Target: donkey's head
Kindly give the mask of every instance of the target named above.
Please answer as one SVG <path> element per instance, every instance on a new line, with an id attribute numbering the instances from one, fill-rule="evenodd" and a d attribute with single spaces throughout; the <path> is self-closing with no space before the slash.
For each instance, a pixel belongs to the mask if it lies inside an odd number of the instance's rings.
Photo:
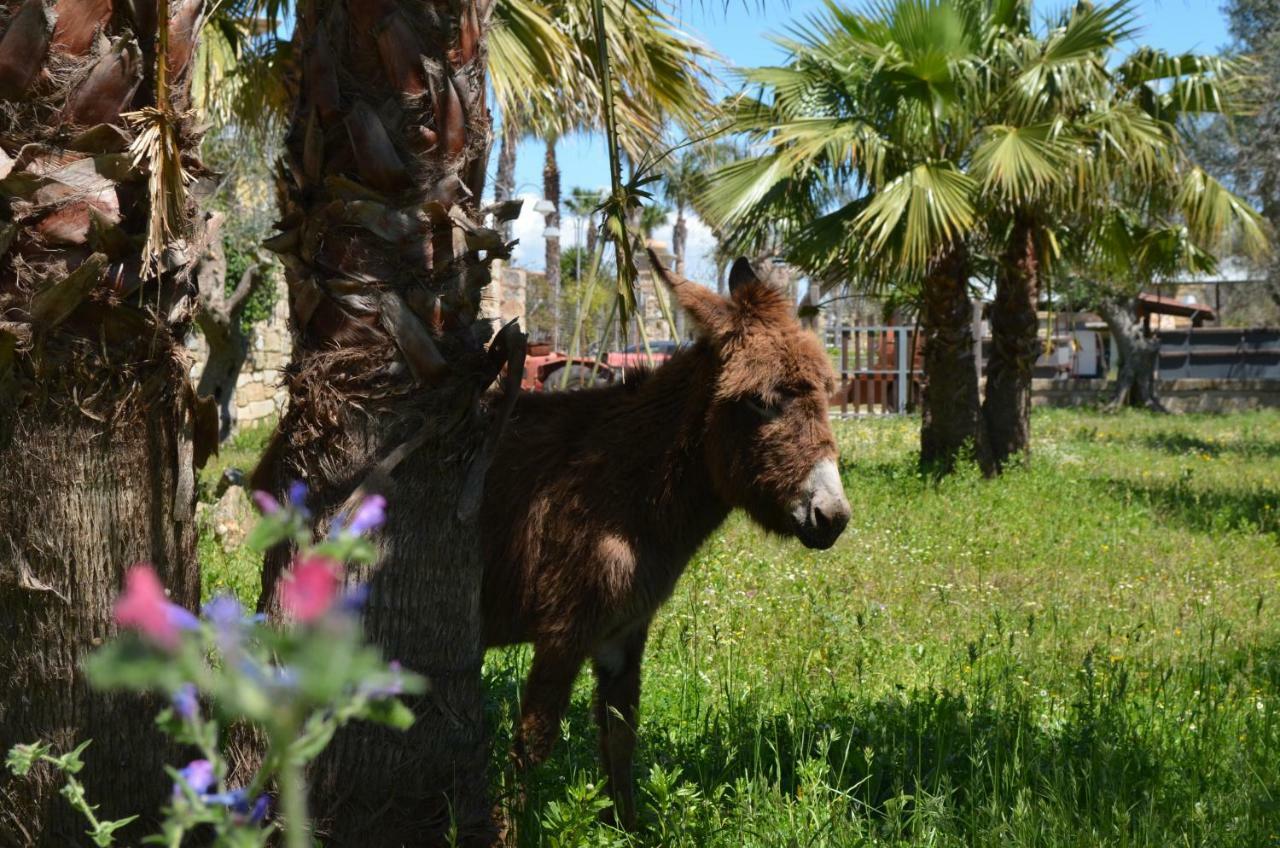
<path id="1" fill-rule="evenodd" d="M 834 378 L 830 364 L 816 337 L 798 324 L 795 306 L 780 291 L 758 279 L 746 258 L 737 259 L 730 274 L 728 299 L 706 288 L 667 273 L 651 253 L 651 259 L 717 360 L 716 380 L 707 415 L 704 445 L 716 493 L 733 506 L 743 508 L 767 530 L 795 536 L 808 547 L 825 549 L 834 544 L 849 520 L 850 508 L 843 491 L 836 463 L 837 450 L 828 418 L 828 399 Z"/>

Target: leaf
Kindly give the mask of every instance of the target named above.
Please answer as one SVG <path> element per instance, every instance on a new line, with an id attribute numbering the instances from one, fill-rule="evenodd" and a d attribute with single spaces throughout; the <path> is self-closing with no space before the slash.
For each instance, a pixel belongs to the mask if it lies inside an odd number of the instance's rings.
<path id="1" fill-rule="evenodd" d="M 65 321 L 99 282 L 108 260 L 104 254 L 94 253 L 64 279 L 40 290 L 32 299 L 30 312 L 33 323 L 50 329 Z"/>
<path id="2" fill-rule="evenodd" d="M 111 821 L 100 821 L 88 834 L 93 840 L 95 844 L 101 848 L 108 848 L 114 844 L 114 832 L 125 827 L 138 819 L 139 815 L 133 815 L 122 819 Z"/>
<path id="3" fill-rule="evenodd" d="M 361 715 L 364 719 L 402 731 L 406 731 L 412 726 L 416 719 L 412 711 L 397 698 L 387 698 L 369 702 L 364 708 Z"/>
<path id="4" fill-rule="evenodd" d="M 42 742 L 15 745 L 7 752 L 6 761 L 7 768 L 16 776 L 25 776 L 34 765 L 38 761 L 52 750 L 52 746 Z"/>

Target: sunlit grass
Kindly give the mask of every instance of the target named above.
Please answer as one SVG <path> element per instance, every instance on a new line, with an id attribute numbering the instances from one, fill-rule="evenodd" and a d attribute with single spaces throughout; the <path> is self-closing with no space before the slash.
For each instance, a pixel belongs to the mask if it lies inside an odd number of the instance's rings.
<path id="1" fill-rule="evenodd" d="M 1057 411 L 1036 414 L 1033 462 L 991 483 L 971 469 L 935 484 L 915 474 L 916 419 L 871 419 L 840 423 L 842 470 L 855 515 L 835 549 L 820 554 L 762 534 L 737 515 L 704 547 L 655 623 L 647 655 L 637 765 L 644 832 L 628 837 L 594 822 L 602 791 L 590 707 L 590 674 L 583 672 L 557 753 L 532 778 L 519 832 L 522 845 L 823 846 L 892 845 L 979 846 L 1280 845 L 1280 630 L 1275 614 L 1280 573 L 1280 414 L 1169 417 Z M 494 775 L 501 795 L 511 722 L 529 651 L 491 651 L 486 670 L 495 740 Z"/>

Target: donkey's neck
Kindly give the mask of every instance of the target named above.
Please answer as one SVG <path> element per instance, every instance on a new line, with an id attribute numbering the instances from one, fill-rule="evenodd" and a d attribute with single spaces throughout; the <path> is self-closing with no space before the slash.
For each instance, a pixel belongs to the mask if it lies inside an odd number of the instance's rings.
<path id="1" fill-rule="evenodd" d="M 716 492 L 706 458 L 705 435 L 707 415 L 716 385 L 718 361 L 713 351 L 703 342 L 689 349 L 683 350 L 646 377 L 619 407 L 615 425 L 627 428 L 634 447 L 633 460 L 626 462 L 636 486 L 644 488 L 645 503 L 639 518 L 646 548 L 680 570 L 699 546 L 723 522 L 731 509 Z"/>

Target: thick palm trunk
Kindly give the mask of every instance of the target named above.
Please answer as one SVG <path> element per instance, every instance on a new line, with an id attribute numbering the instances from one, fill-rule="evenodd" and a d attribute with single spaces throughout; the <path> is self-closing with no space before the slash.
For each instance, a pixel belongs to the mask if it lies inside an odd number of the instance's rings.
<path id="1" fill-rule="evenodd" d="M 548 287 L 552 303 L 552 324 L 551 341 L 553 349 L 559 350 L 561 314 L 560 238 L 556 236 L 545 238 L 545 270 Z M 553 137 L 546 140 L 546 153 L 543 174 L 545 199 L 552 204 L 553 209 L 545 218 L 547 228 L 559 228 L 560 220 L 560 175 L 556 154 L 556 141 Z"/>
<path id="2" fill-rule="evenodd" d="M 955 247 L 938 260 L 924 286 L 921 328 L 924 338 L 924 365 L 926 382 L 922 407 L 921 466 L 943 474 L 951 470 L 964 450 L 974 449 L 980 457 L 982 451 L 977 373 L 973 350 L 972 307 L 968 291 L 969 268 L 966 253 L 962 247 Z"/>
<path id="3" fill-rule="evenodd" d="M 1030 403 L 1032 371 L 1039 353 L 1037 304 L 1039 275 L 1039 265 L 1034 226 L 1030 221 L 1019 218 L 1014 225 L 1013 234 L 998 271 L 995 296 L 991 311 L 992 353 L 986 364 L 986 384 L 982 413 L 986 430 L 988 470 L 998 473 L 1011 458 L 1028 455 L 1030 450 Z"/>
<path id="4" fill-rule="evenodd" d="M 509 116 L 504 115 L 501 126 L 499 147 L 494 188 L 495 203 L 500 204 L 514 198 L 519 132 L 514 120 Z M 508 221 L 501 224 L 504 241 L 510 242 L 514 237 L 514 221 Z"/>
<path id="5" fill-rule="evenodd" d="M 486 38 L 491 6 L 472 0 L 443 5 L 391 0 L 363 3 L 316 0 L 298 16 L 295 37 L 303 76 L 285 149 L 282 233 L 269 243 L 286 265 L 296 349 L 286 376 L 290 404 L 254 483 L 280 492 L 294 477 L 308 482 L 318 514 L 329 518 L 359 489 L 386 494 L 390 512 L 376 563 L 351 575 L 371 585 L 365 615 L 367 631 L 387 655 L 431 679 L 431 693 L 411 704 L 418 721 L 404 734 L 360 725 L 338 735 L 314 774 L 313 812 L 335 845 L 441 845 L 451 825 L 468 841 L 488 840 L 491 829 L 480 672 L 483 653 L 478 603 L 481 573 L 475 513 L 487 455 L 482 393 L 493 373 L 483 349 L 491 327 L 477 318 L 490 262 L 502 254 L 502 236 L 477 224 L 491 131 L 485 96 Z M 273 608 L 275 582 L 286 555 L 275 553 L 266 564 L 262 605 Z"/>
<path id="6" fill-rule="evenodd" d="M 1158 338 L 1146 333 L 1136 313 L 1136 300 L 1132 298 L 1117 299 L 1107 298 L 1099 302 L 1098 309 L 1116 343 L 1120 360 L 1117 380 L 1107 407 L 1114 410 L 1127 405 L 1162 413 L 1168 411 L 1160 401 L 1156 389 L 1156 370 L 1159 352 Z"/>
<path id="7" fill-rule="evenodd" d="M 194 609 L 200 592 L 194 549 L 195 460 L 212 438 L 212 408 L 195 403 L 180 342 L 190 319 L 189 270 L 204 229 L 188 203 L 176 237 L 159 261 L 158 276 L 143 275 L 139 251 L 150 218 L 146 172 L 134 167 L 126 149 L 133 135 L 120 113 L 153 104 L 155 6 L 136 4 L 141 16 L 92 0 L 8 2 L 0 12 L 0 189 L 0 486 L 0 749 L 44 738 L 63 749 L 92 738 L 81 777 L 101 817 L 154 816 L 169 790 L 162 766 L 177 756 L 154 727 L 155 705 L 132 697 L 90 691 L 79 668 L 83 655 L 115 632 L 112 604 L 126 569 L 137 561 L 153 562 L 174 601 Z M 20 781 L 0 773 L 0 845 L 83 845 L 84 821 L 56 792 L 61 782 L 47 772 Z M 173 3 L 167 72 L 171 105 L 181 110 L 200 2 Z M 179 121 L 176 143 L 194 151 L 195 136 Z M 146 820 L 117 835 L 131 845 L 145 832 Z M 199 170 L 190 153 L 184 164 Z"/>

